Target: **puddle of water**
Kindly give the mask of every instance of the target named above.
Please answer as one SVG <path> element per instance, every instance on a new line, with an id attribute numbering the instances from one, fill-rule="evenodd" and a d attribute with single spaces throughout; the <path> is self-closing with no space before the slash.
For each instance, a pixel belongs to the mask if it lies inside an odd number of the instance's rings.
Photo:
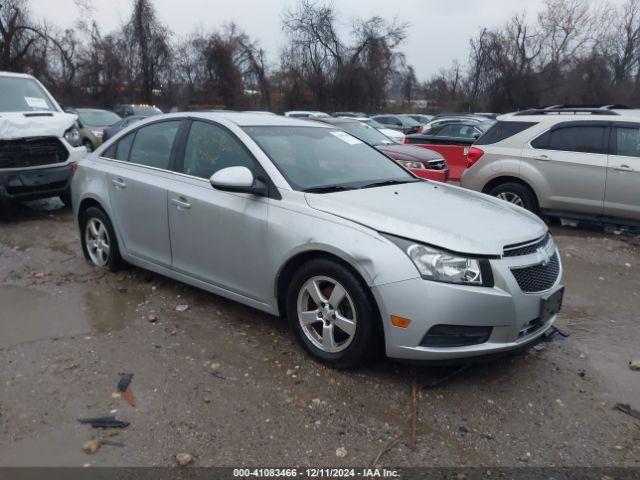
<path id="1" fill-rule="evenodd" d="M 105 291 L 100 293 L 84 291 L 65 292 L 57 295 L 31 288 L 7 285 L 1 285 L 0 290 L 0 347 L 6 347 L 20 343 L 58 336 L 76 335 L 88 333 L 104 333 L 121 329 L 125 326 L 126 322 L 134 318 L 136 306 L 143 301 L 143 296 L 135 293 L 122 294 L 117 292 Z"/>

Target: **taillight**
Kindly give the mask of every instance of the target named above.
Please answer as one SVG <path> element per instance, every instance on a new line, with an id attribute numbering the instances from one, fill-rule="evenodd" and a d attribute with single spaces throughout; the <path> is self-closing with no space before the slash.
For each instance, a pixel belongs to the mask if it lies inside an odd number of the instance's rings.
<path id="1" fill-rule="evenodd" d="M 467 155 L 467 159 L 466 168 L 470 168 L 472 166 L 484 155 L 484 151 L 476 147 L 471 147 L 468 152 Z"/>

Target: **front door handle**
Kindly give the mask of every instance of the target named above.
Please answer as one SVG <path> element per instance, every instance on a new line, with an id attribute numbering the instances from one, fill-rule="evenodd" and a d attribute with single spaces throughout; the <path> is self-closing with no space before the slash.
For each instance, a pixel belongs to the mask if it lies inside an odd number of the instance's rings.
<path id="1" fill-rule="evenodd" d="M 634 171 L 634 169 L 628 165 L 624 164 L 616 167 L 613 167 L 614 170 L 624 172 L 630 172 Z"/>
<path id="2" fill-rule="evenodd" d="M 125 189 L 126 187 L 126 183 L 120 178 L 116 178 L 118 179 L 112 179 L 112 183 L 115 187 L 117 189 Z"/>
<path id="3" fill-rule="evenodd" d="M 179 210 L 187 210 L 191 208 L 191 204 L 186 201 L 187 200 L 181 197 L 182 198 L 177 198 L 171 199 L 171 203 Z"/>
<path id="4" fill-rule="evenodd" d="M 536 160 L 541 161 L 550 161 L 551 159 L 547 155 L 543 154 L 536 157 L 535 156 Z"/>

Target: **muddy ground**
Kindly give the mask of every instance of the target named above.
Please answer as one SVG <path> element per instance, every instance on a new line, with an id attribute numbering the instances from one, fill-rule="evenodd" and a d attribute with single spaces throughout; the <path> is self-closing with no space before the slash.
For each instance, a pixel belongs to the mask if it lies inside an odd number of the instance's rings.
<path id="1" fill-rule="evenodd" d="M 559 327 L 570 333 L 522 356 L 470 368 L 438 388 L 420 390 L 415 446 L 410 445 L 412 382 L 423 387 L 451 371 L 443 368 L 406 366 L 383 359 L 359 371 L 335 372 L 309 359 L 292 340 L 284 321 L 136 268 L 115 275 L 91 268 L 82 257 L 72 214 L 54 200 L 19 208 L 13 221 L 0 223 L 0 465 L 173 466 L 176 452 L 192 453 L 196 466 L 285 466 L 370 465 L 384 448 L 404 433 L 402 438 L 378 463 L 397 466 L 511 466 L 640 465 L 640 421 L 612 409 L 618 401 L 640 408 L 640 373 L 628 369 L 629 360 L 640 355 L 640 239 L 559 227 L 554 232 L 565 263 L 567 293 Z M 78 418 L 111 415 L 131 423 L 127 429 L 99 432 L 77 422 Z M 132 372 L 137 409 L 114 397 L 119 372 Z M 87 440 L 98 437 L 113 442 L 90 456 L 80 448 Z M 189 305 L 186 312 L 176 312 L 176 305 Z"/>

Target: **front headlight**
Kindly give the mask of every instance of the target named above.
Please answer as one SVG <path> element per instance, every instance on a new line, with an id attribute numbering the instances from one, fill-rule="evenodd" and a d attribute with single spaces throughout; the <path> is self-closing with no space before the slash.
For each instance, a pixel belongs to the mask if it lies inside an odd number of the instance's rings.
<path id="1" fill-rule="evenodd" d="M 79 147 L 81 144 L 81 138 L 80 131 L 75 124 L 67 130 L 64 134 L 65 140 L 73 147 Z"/>
<path id="2" fill-rule="evenodd" d="M 427 280 L 450 283 L 481 286 L 493 286 L 493 278 L 490 265 L 487 259 L 467 257 L 419 243 L 388 235 L 383 235 L 404 251 L 413 262 L 422 277 Z"/>
<path id="3" fill-rule="evenodd" d="M 92 130 L 92 134 L 97 138 L 102 138 L 103 136 L 103 131 L 101 130 Z"/>
<path id="4" fill-rule="evenodd" d="M 415 161 L 408 161 L 400 160 L 399 163 L 400 163 L 404 166 L 409 169 L 417 169 L 422 170 L 420 169 L 425 169 L 425 167 L 423 163 Z"/>

